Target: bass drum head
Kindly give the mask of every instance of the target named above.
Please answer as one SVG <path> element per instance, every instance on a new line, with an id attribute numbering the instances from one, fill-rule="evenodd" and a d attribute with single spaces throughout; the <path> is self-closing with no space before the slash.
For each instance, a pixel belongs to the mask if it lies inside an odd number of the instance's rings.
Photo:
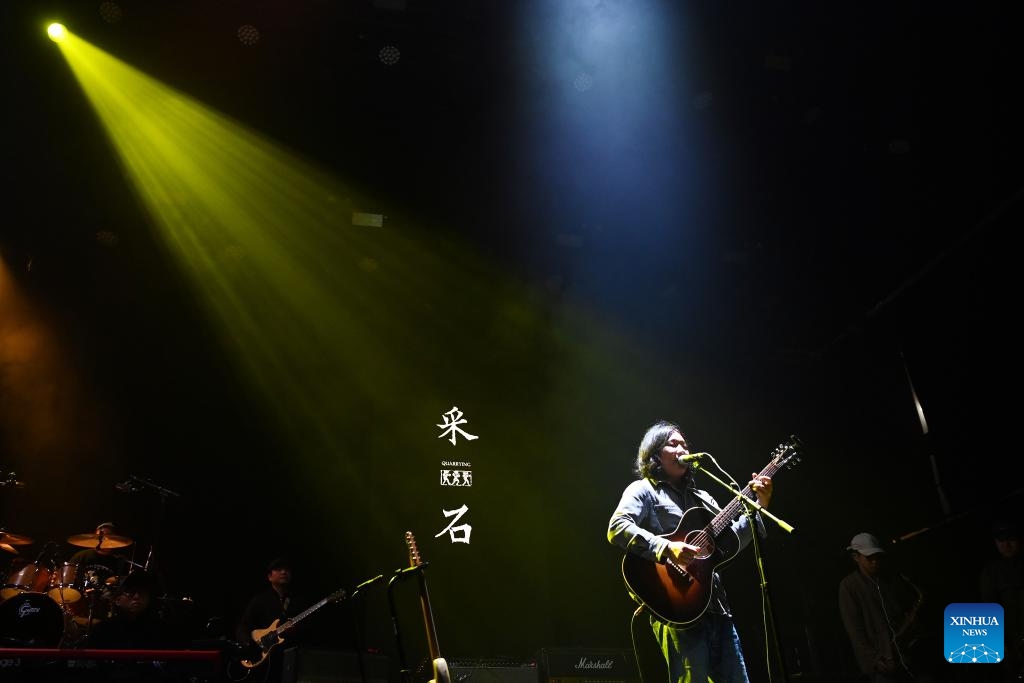
<path id="1" fill-rule="evenodd" d="M 43 593 L 21 593 L 0 603 L 0 644 L 9 647 L 58 647 L 62 638 L 64 627 L 63 613 L 59 605 Z"/>

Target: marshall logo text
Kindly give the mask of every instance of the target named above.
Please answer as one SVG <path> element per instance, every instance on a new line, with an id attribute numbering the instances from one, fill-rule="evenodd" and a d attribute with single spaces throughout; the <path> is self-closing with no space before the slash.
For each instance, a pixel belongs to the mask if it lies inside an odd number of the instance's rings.
<path id="1" fill-rule="evenodd" d="M 581 657 L 574 667 L 576 670 L 601 670 L 612 669 L 614 662 L 612 659 L 598 660 L 592 660 L 585 657 Z"/>

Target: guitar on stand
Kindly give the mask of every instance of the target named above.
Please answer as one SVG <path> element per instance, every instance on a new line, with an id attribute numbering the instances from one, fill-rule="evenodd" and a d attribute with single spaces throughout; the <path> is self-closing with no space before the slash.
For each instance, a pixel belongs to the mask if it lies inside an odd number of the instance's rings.
<path id="1" fill-rule="evenodd" d="M 451 683 L 451 678 L 446 660 L 440 655 L 436 631 L 425 576 L 423 571 L 424 565 L 416 543 L 415 537 L 411 531 L 405 532 L 405 538 L 409 553 L 410 567 L 421 569 L 417 572 L 420 592 L 420 599 L 428 643 L 429 655 L 432 661 L 433 677 L 429 683 Z"/>

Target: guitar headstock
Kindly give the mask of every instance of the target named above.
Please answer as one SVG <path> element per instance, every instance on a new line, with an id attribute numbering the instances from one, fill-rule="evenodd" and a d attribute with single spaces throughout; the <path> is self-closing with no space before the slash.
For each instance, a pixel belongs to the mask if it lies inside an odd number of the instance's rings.
<path id="1" fill-rule="evenodd" d="M 339 589 L 334 592 L 327 597 L 327 602 L 332 602 L 341 601 L 347 598 L 348 594 L 346 589 Z"/>
<path id="2" fill-rule="evenodd" d="M 779 444 L 772 453 L 772 463 L 779 469 L 791 469 L 797 465 L 801 459 L 803 445 L 797 436 L 791 435 L 788 440 Z"/>
<path id="3" fill-rule="evenodd" d="M 415 567 L 421 566 L 423 562 L 413 534 L 410 530 L 405 533 L 405 539 L 409 554 L 410 566 Z"/>

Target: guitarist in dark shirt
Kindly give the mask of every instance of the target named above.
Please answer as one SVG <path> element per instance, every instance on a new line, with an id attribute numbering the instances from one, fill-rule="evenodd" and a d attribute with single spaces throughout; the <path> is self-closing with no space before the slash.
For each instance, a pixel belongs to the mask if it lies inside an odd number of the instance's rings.
<path id="1" fill-rule="evenodd" d="M 692 569 L 696 613 L 674 620 L 651 609 L 640 596 L 633 596 L 648 608 L 651 626 L 667 663 L 670 683 L 704 683 L 712 678 L 717 683 L 749 683 L 738 636 L 718 573 L 704 564 L 709 559 L 702 556 L 709 544 L 699 545 L 683 541 L 681 523 L 693 513 L 702 518 L 719 512 L 718 503 L 711 495 L 695 487 L 690 466 L 681 459 L 690 453 L 688 443 L 677 425 L 663 421 L 650 427 L 641 441 L 636 462 L 639 478 L 626 488 L 608 526 L 608 540 L 647 562 L 672 566 L 681 575 Z M 751 540 L 751 527 L 745 514 L 735 520 L 728 520 L 716 545 L 733 551 L 726 561 Z M 767 506 L 772 494 L 772 482 L 769 476 L 755 475 L 749 485 L 761 506 Z M 764 532 L 758 516 L 759 531 Z M 714 558 L 721 557 L 717 549 Z"/>
<path id="2" fill-rule="evenodd" d="M 260 650 L 252 636 L 253 632 L 259 632 L 268 628 L 278 619 L 278 627 L 307 607 L 303 600 L 294 593 L 292 581 L 292 564 L 288 558 L 278 557 L 269 564 L 266 575 L 269 585 L 267 589 L 253 596 L 247 604 L 239 620 L 236 630 L 236 640 L 241 644 L 252 647 L 256 651 Z M 301 625 L 294 630 L 289 631 L 282 642 L 274 646 L 266 660 L 260 665 L 263 670 L 255 680 L 262 681 L 281 681 L 283 652 L 287 649 L 299 645 Z"/>

